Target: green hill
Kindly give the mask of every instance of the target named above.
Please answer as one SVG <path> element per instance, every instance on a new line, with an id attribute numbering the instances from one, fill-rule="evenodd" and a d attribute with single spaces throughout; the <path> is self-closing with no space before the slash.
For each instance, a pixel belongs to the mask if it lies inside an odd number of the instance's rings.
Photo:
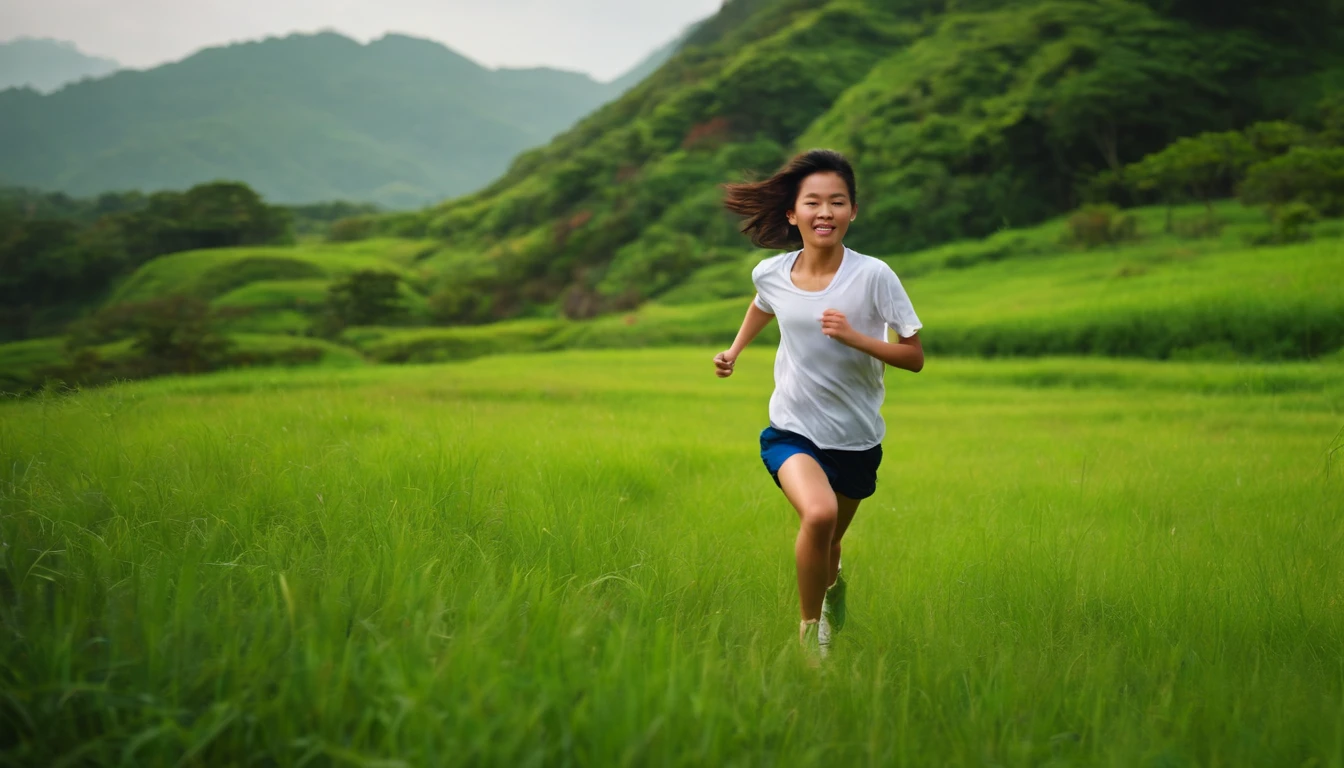
<path id="1" fill-rule="evenodd" d="M 243 180 L 274 202 L 290 203 L 334 199 L 362 200 L 397 208 L 420 206 L 479 188 L 501 174 L 521 150 L 542 144 L 629 85 L 598 83 L 585 75 L 548 69 L 487 69 L 435 42 L 393 34 L 365 45 L 333 33 L 289 37 L 204 50 L 182 61 L 145 71 L 125 71 L 106 78 L 79 83 L 47 96 L 25 88 L 0 92 L 0 183 L 91 195 L 114 189 L 175 189 L 221 178 Z"/>
<path id="2" fill-rule="evenodd" d="M 645 82 L 540 149 L 522 154 L 503 178 L 485 190 L 427 210 L 381 219 L 382 231 L 443 239 L 468 256 L 445 271 L 443 290 L 487 299 L 468 303 L 460 323 L 505 318 L 552 306 L 577 317 L 627 309 L 673 290 L 686 275 L 720 260 L 743 241 L 720 206 L 719 183 L 773 170 L 792 153 L 813 146 L 832 146 L 850 154 L 860 176 L 860 223 L 852 233 L 853 246 L 869 252 L 897 253 L 1037 222 L 1077 206 L 1090 179 L 1196 132 L 1241 127 L 1258 119 L 1305 116 L 1326 92 L 1344 82 L 1338 52 L 1341 6 L 1336 0 L 1302 0 L 1265 7 L 1209 5 L 1195 0 L 1078 2 L 1071 0 L 940 2 L 929 0 L 734 0 L 693 32 L 680 52 Z"/>

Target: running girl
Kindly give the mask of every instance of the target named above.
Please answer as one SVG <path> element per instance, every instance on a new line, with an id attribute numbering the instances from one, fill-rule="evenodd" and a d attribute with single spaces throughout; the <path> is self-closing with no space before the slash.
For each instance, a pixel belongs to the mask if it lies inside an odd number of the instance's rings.
<path id="1" fill-rule="evenodd" d="M 836 151 L 812 150 L 794 158 L 767 181 L 727 185 L 726 208 L 746 218 L 741 228 L 759 248 L 796 249 L 761 261 L 751 275 L 757 294 L 731 347 L 713 358 L 718 378 L 731 376 L 740 353 L 770 321 L 778 318 L 781 338 L 774 369 L 775 388 L 769 403 L 769 426 L 760 435 L 762 461 L 801 519 L 795 549 L 801 615 L 800 640 L 806 649 L 824 657 L 828 651 L 832 632 L 842 629 L 845 617 L 845 583 L 840 570 L 841 541 L 862 500 L 875 492 L 885 426 L 880 410 L 884 397 L 885 365 L 918 373 L 925 363 L 918 331 L 922 326 L 900 281 L 888 264 L 845 248 L 843 238 L 857 214 L 856 178 L 849 162 Z M 888 328 L 895 331 L 900 340 L 888 342 Z"/>

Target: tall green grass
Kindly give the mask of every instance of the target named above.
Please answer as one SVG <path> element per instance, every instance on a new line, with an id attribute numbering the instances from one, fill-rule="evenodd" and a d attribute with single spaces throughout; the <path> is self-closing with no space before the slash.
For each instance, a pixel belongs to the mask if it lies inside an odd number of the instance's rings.
<path id="1" fill-rule="evenodd" d="M 0 406 L 0 732 L 8 764 L 1242 765 L 1344 765 L 1344 466 L 1328 452 L 1344 421 L 1344 380 L 1333 365 L 1162 365 L 1110 361 L 958 362 L 932 358 L 924 374 L 889 376 L 886 453 L 877 495 L 863 505 L 846 546 L 851 618 L 828 665 L 812 671 L 797 656 L 792 541 L 797 522 L 755 455 L 771 381 L 769 352 L 749 350 L 730 381 L 712 379 L 709 349 L 498 357 L 464 365 L 234 373 L 121 386 L 60 398 L 45 396 Z"/>

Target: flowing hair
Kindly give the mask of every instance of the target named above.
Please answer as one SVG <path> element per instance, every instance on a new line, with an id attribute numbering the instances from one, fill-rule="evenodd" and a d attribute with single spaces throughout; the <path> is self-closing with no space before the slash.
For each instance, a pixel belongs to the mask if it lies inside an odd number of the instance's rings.
<path id="1" fill-rule="evenodd" d="M 803 241 L 798 228 L 788 222 L 787 213 L 794 207 L 802 180 L 815 173 L 833 172 L 841 176 L 847 186 L 852 205 L 858 206 L 855 174 L 849 161 L 840 153 L 832 150 L 814 149 L 796 156 L 769 178 L 762 181 L 726 184 L 724 205 L 730 212 L 745 217 L 740 230 L 759 248 L 778 249 L 801 245 Z"/>

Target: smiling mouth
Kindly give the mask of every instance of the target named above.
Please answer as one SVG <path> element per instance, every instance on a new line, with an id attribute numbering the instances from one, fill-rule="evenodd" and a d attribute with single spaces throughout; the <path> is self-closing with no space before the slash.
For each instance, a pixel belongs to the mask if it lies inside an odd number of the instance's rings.
<path id="1" fill-rule="evenodd" d="M 834 231 L 834 227 L 826 226 L 818 226 L 814 227 L 814 231 L 818 234 L 824 235 L 832 233 Z"/>

